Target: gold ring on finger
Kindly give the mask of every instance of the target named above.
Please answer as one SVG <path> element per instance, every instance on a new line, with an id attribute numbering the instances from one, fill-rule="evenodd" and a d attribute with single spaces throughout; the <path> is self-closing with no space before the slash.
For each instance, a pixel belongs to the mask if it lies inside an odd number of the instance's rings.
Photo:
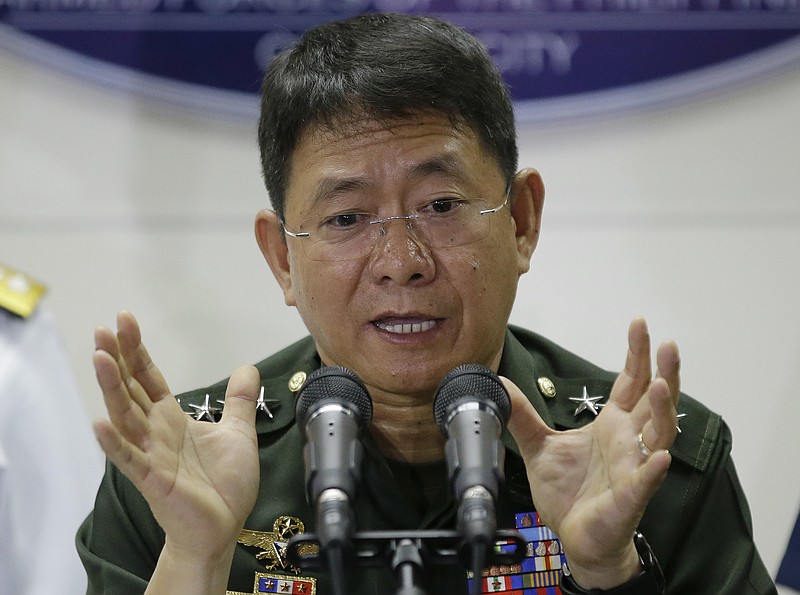
<path id="1" fill-rule="evenodd" d="M 653 452 L 645 443 L 643 439 L 643 434 L 641 431 L 638 435 L 638 447 L 640 451 L 645 457 L 649 457 Z"/>

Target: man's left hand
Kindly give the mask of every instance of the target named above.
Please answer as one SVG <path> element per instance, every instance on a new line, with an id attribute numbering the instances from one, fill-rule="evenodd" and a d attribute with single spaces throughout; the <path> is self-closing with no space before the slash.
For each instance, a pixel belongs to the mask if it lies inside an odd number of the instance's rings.
<path id="1" fill-rule="evenodd" d="M 669 451 L 677 435 L 676 421 L 680 382 L 678 346 L 672 342 L 663 343 L 658 350 L 656 376 L 652 377 L 649 333 L 644 319 L 635 319 L 630 326 L 628 336 L 629 348 L 624 369 L 615 382 L 608 401 L 593 422 L 579 429 L 558 431 L 548 427 L 517 386 L 503 378 L 512 400 L 512 414 L 508 427 L 518 445 L 526 466 L 534 502 L 543 521 L 561 540 L 574 580 L 585 589 L 609 589 L 624 583 L 641 573 L 640 562 L 633 543 L 633 536 L 648 503 L 666 476 L 671 460 Z M 640 436 L 647 449 L 640 449 Z"/>

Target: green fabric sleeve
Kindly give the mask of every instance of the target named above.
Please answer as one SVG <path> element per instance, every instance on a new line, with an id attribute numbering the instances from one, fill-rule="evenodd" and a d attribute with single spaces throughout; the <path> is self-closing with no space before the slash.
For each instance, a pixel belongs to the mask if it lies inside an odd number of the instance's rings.
<path id="1" fill-rule="evenodd" d="M 81 526 L 77 535 L 77 549 L 86 570 L 88 579 L 87 595 L 111 593 L 129 595 L 144 593 L 163 545 L 164 533 L 152 517 L 149 507 L 137 490 L 114 466 L 109 463 L 97 496 L 94 509 Z"/>
<path id="2" fill-rule="evenodd" d="M 730 455 L 732 440 L 730 430 L 722 423 L 721 434 L 710 457 L 709 464 L 702 474 L 700 487 L 692 502 L 682 502 L 682 511 L 677 519 L 661 518 L 660 523 L 678 522 L 683 525 L 679 539 L 668 559 L 661 562 L 667 579 L 667 594 L 707 593 L 717 595 L 768 595 L 777 594 L 776 588 L 754 545 L 750 511 Z M 654 509 L 651 513 L 658 520 L 658 511 Z"/>

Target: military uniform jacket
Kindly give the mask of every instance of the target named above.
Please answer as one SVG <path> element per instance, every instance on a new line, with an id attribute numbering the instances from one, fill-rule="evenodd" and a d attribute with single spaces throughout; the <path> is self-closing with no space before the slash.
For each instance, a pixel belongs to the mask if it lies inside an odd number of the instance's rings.
<path id="1" fill-rule="evenodd" d="M 672 449 L 673 461 L 665 481 L 649 505 L 640 525 L 665 573 L 668 594 L 720 594 L 741 595 L 777 593 L 753 543 L 750 512 L 731 459 L 731 433 L 720 417 L 684 394 L 679 405 L 681 431 Z M 266 398 L 272 400 L 271 416 L 259 411 L 256 422 L 261 469 L 258 501 L 245 524 L 245 530 L 268 538 L 254 548 L 246 538 L 236 547 L 228 588 L 233 593 L 260 593 L 327 594 L 332 592 L 326 574 L 292 568 L 281 553 L 280 543 L 299 531 L 314 532 L 315 511 L 305 499 L 305 473 L 302 456 L 303 442 L 294 418 L 296 372 L 310 373 L 321 365 L 310 336 L 257 364 Z M 164 535 L 140 494 L 116 468 L 109 464 L 93 510 L 78 532 L 77 548 L 89 575 L 89 593 L 135 594 L 144 592 L 163 545 Z M 595 419 L 590 410 L 577 414 L 574 400 L 583 394 L 608 396 L 616 375 L 603 370 L 535 334 L 512 326 L 508 330 L 499 372 L 519 385 L 548 425 L 558 430 L 574 429 Z M 512 437 L 506 432 L 505 482 L 497 502 L 498 527 L 519 528 L 528 544 L 523 564 L 490 568 L 480 580 L 482 591 L 529 595 L 558 594 L 558 579 L 564 555 L 556 536 L 538 522 L 521 458 Z M 409 484 L 398 477 L 367 436 L 361 482 L 354 504 L 358 531 L 389 530 L 452 529 L 455 519 L 455 503 L 447 492 L 423 510 L 409 504 Z M 394 593 L 397 586 L 389 568 L 347 568 L 348 593 L 373 595 Z M 423 587 L 430 595 L 467 593 L 467 572 L 458 565 L 426 566 Z M 202 407 L 208 394 L 212 405 L 223 398 L 227 380 L 181 396 L 182 407 L 191 413 L 190 403 Z"/>

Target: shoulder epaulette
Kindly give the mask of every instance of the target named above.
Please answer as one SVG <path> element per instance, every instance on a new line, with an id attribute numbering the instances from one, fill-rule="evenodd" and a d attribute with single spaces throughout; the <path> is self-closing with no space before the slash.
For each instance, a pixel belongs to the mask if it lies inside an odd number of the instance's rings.
<path id="1" fill-rule="evenodd" d="M 23 318 L 29 317 L 35 310 L 39 302 L 47 290 L 43 284 L 27 275 L 0 262 L 0 308 L 4 309 Z"/>

